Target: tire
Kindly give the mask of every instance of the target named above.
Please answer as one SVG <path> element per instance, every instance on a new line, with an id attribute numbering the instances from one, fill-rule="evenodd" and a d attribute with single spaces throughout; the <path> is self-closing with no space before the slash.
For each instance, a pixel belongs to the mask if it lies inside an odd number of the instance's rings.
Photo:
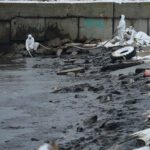
<path id="1" fill-rule="evenodd" d="M 136 55 L 136 49 L 134 47 L 130 46 L 126 46 L 126 47 L 121 48 L 115 51 L 111 54 L 111 59 L 113 60 L 117 60 L 120 59 L 118 60 L 122 59 L 127 58 L 125 59 L 130 59 Z"/>

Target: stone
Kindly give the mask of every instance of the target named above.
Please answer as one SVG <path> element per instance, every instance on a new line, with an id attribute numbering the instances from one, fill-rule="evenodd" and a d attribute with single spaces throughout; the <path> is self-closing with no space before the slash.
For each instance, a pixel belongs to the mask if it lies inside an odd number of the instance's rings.
<path id="1" fill-rule="evenodd" d="M 59 57 L 60 57 L 63 51 L 62 49 L 58 49 L 56 53 L 58 58 Z"/>
<path id="2" fill-rule="evenodd" d="M 94 115 L 84 121 L 84 125 L 90 125 L 97 122 L 98 116 L 96 115 Z"/>
<path id="3" fill-rule="evenodd" d="M 51 40 L 48 42 L 48 47 L 59 47 L 61 44 L 61 39 L 60 38 L 56 38 Z"/>
<path id="4" fill-rule="evenodd" d="M 77 132 L 83 132 L 84 131 L 83 127 L 77 127 Z"/>
<path id="5" fill-rule="evenodd" d="M 121 126 L 123 123 L 123 122 L 115 120 L 111 120 L 105 123 L 105 129 L 108 130 L 114 130 Z"/>

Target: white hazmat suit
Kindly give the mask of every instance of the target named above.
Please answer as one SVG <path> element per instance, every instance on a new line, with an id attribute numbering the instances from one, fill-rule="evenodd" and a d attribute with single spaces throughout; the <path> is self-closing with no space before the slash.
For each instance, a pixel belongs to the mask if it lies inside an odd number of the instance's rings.
<path id="1" fill-rule="evenodd" d="M 26 40 L 26 44 L 25 42 L 26 49 L 27 51 L 34 50 L 36 51 L 38 49 L 39 45 L 39 43 L 37 42 L 35 42 L 34 37 L 30 34 L 29 34 L 27 39 Z"/>
<path id="2" fill-rule="evenodd" d="M 121 46 L 122 45 L 124 41 L 124 35 L 126 28 L 125 15 L 121 15 L 121 18 L 119 22 L 119 25 L 117 26 L 118 34 L 120 41 Z"/>

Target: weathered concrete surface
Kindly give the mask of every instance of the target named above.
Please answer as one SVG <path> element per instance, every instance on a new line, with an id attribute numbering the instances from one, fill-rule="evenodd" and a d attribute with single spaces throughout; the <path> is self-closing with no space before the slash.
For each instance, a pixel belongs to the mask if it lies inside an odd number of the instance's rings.
<path id="1" fill-rule="evenodd" d="M 75 16 L 96 17 L 113 17 L 113 4 L 111 3 L 96 3 L 90 4 L 92 3 L 71 4 L 65 4 L 61 3 L 55 4 L 56 3 L 44 4 L 20 4 L 6 3 L 8 4 L 1 3 L 0 6 L 0 19 L 5 20 L 3 19 L 7 20 L 13 18 L 17 16 L 28 17 L 62 17 Z"/>
<path id="2" fill-rule="evenodd" d="M 127 27 L 132 26 L 134 27 L 136 31 L 142 31 L 146 33 L 148 33 L 147 20 L 148 19 L 126 19 L 126 25 Z M 115 19 L 115 30 L 117 28 L 119 21 L 119 19 Z"/>
<path id="3" fill-rule="evenodd" d="M 28 34 L 30 33 L 35 37 L 36 37 L 37 40 L 44 40 L 45 32 L 45 23 L 44 19 L 30 19 L 20 18 L 16 18 L 11 21 L 11 40 L 25 40 Z"/>
<path id="4" fill-rule="evenodd" d="M 83 38 L 92 39 L 94 38 L 99 39 L 104 39 L 111 38 L 112 30 L 112 20 L 110 19 L 95 19 L 84 18 L 80 19 L 80 39 L 85 39 Z"/>
<path id="5" fill-rule="evenodd" d="M 150 10 L 149 12 L 150 8 L 150 3 L 127 3 L 123 4 L 115 4 L 115 17 L 119 17 L 121 14 L 125 14 L 127 18 L 134 19 L 144 19 L 149 18 Z"/>
<path id="6" fill-rule="evenodd" d="M 1 39 L 0 43 L 8 43 L 12 41 L 22 41 L 26 39 L 26 35 L 30 33 L 35 37 L 35 39 L 40 41 L 52 39 L 58 37 L 58 36 L 63 38 L 66 37 L 74 40 L 78 39 L 79 40 L 84 38 L 89 39 L 93 38 L 109 39 L 112 33 L 117 26 L 118 20 L 121 14 L 125 14 L 127 19 L 127 26 L 131 25 L 135 27 L 136 31 L 142 30 L 147 33 L 150 31 L 149 22 L 149 17 L 150 3 L 127 3 L 123 4 L 109 3 L 78 3 L 74 4 L 68 3 L 51 3 L 47 4 L 41 3 L 42 4 L 34 3 L 0 3 L 0 23 L 0 27 L 1 35 L 0 39 Z M 11 27 L 9 25 L 11 21 Z"/>
<path id="7" fill-rule="evenodd" d="M 10 35 L 9 37 L 10 33 L 10 24 L 7 22 L 0 22 L 0 44 L 9 43 L 10 39 Z"/>
<path id="8" fill-rule="evenodd" d="M 46 19 L 45 23 L 45 27 L 46 31 L 45 29 L 46 40 L 48 40 L 56 38 L 68 38 L 74 40 L 76 40 L 78 35 L 78 19 L 76 18 L 66 18 L 64 19 Z"/>
<path id="9" fill-rule="evenodd" d="M 150 34 L 150 20 L 148 20 L 148 34 Z"/>

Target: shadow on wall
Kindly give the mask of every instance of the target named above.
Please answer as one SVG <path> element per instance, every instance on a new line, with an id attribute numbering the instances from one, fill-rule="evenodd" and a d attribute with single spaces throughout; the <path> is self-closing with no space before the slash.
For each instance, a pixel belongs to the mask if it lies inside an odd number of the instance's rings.
<path id="1" fill-rule="evenodd" d="M 35 18 L 16 18 L 11 21 L 11 40 L 14 41 L 24 41 L 26 38 L 28 34 L 32 34 L 36 39 L 36 40 L 41 41 L 50 40 L 58 37 L 61 38 L 67 38 L 75 40 L 77 37 L 77 24 L 76 20 L 70 19 L 53 19 Z M 75 35 L 71 36 L 71 35 L 74 30 Z"/>
<path id="2" fill-rule="evenodd" d="M 66 32 L 62 33 L 62 32 L 58 27 L 58 26 L 59 25 L 55 24 L 53 25 L 52 25 L 46 28 L 46 35 L 45 33 L 46 37 L 46 40 L 50 40 L 54 39 L 58 37 L 61 39 L 65 38 L 69 38 L 70 40 L 70 36 L 69 33 L 64 33 Z"/>

